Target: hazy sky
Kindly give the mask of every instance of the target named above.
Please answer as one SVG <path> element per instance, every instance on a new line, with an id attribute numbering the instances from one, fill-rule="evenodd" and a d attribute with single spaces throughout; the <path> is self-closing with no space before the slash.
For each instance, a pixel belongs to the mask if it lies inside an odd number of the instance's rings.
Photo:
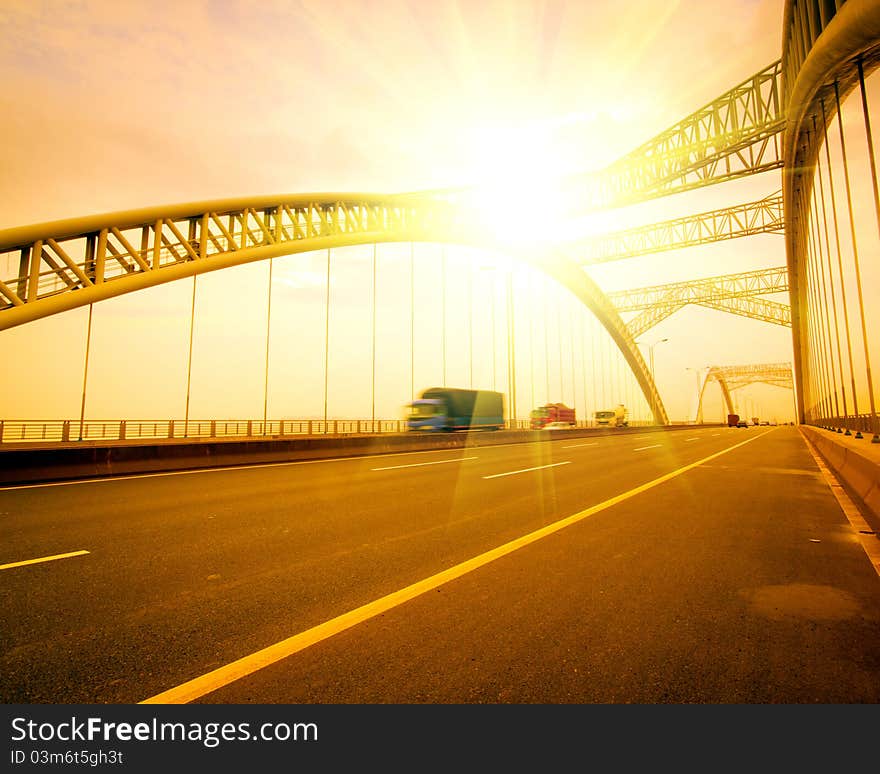
<path id="1" fill-rule="evenodd" d="M 0 65 L 4 86 L 0 98 L 0 229 L 69 217 L 177 202 L 280 193 L 414 190 L 473 182 L 510 169 L 584 170 L 607 164 L 780 58 L 783 0 L 587 1 L 490 0 L 395 2 L 388 0 L 245 1 L 5 0 L 0 5 Z M 146 413 L 178 414 L 192 289 L 192 280 L 96 305 L 93 345 L 94 395 L 106 394 L 104 405 L 90 403 L 90 413 L 139 415 L 137 389 L 152 395 Z M 694 376 L 686 367 L 791 360 L 788 329 L 689 307 L 645 335 L 647 342 L 670 338 L 655 348 L 657 379 L 672 419 L 692 413 Z M 0 353 L 6 363 L 26 363 L 0 393 L 0 417 L 79 415 L 85 309 L 0 333 Z M 213 314 L 233 359 L 220 367 L 230 383 L 219 390 L 215 370 L 192 376 L 201 416 L 231 413 L 259 417 L 263 398 L 243 406 L 218 394 L 234 395 L 235 374 L 252 369 L 256 383 L 263 378 L 266 264 L 201 276 L 198 302 L 203 330 Z M 593 276 L 608 290 L 785 264 L 782 237 L 764 236 L 699 249 L 596 270 Z M 694 212 L 754 200 L 781 188 L 778 176 L 718 186 L 671 205 Z M 280 278 L 288 266 L 287 285 L 273 286 L 273 296 L 304 284 L 320 291 L 327 256 L 313 255 L 294 264 L 276 261 Z M 170 362 L 150 350 L 150 367 L 133 377 L 125 363 L 121 330 L 128 342 L 151 339 Z M 335 277 L 334 293 L 365 286 L 369 248 L 351 257 L 351 276 Z M 383 245 L 385 288 L 391 306 L 397 263 L 406 266 L 407 250 Z M 320 316 L 296 326 L 320 338 Z M 436 266 L 439 254 L 424 246 L 420 266 Z M 275 372 L 296 381 L 296 368 L 279 360 Z M 336 338 L 355 337 L 362 325 L 356 320 Z M 275 396 L 278 416 L 297 412 Z M 204 342 L 201 363 L 220 355 Z M 297 342 L 312 363 L 315 355 L 298 334 Z M 401 326 L 387 318 L 388 336 Z M 280 332 L 274 347 L 292 338 Z M 232 309 L 243 319 L 230 325 Z"/>
<path id="2" fill-rule="evenodd" d="M 48 0 L 5 0 L 0 6 L 2 92 L 0 228 L 131 207 L 255 194 L 315 191 L 394 191 L 457 184 L 479 173 L 484 154 L 515 128 L 531 125 L 553 127 L 564 162 L 574 168 L 602 165 L 631 149 L 780 57 L 782 0 L 594 1 L 482 0 L 397 2 L 390 0 L 241 1 L 225 0 Z"/>

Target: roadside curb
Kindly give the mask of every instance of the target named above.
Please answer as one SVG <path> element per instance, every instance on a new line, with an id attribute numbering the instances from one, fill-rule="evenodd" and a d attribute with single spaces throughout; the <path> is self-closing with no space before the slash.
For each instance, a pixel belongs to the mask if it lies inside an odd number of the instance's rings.
<path id="1" fill-rule="evenodd" d="M 860 450 L 845 442 L 834 432 L 809 426 L 801 425 L 799 429 L 806 439 L 810 441 L 833 471 L 848 488 L 856 494 L 868 510 L 875 530 L 880 526 L 880 447 L 872 455 L 873 449 Z M 866 439 L 857 443 L 871 444 Z"/>

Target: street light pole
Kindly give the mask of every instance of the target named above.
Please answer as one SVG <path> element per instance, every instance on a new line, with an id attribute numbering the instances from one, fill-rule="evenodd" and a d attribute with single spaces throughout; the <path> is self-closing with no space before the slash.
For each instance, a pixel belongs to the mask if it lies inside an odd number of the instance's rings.
<path id="1" fill-rule="evenodd" d="M 658 340 L 649 345 L 649 364 L 652 382 L 655 382 L 654 361 L 654 353 L 653 355 L 654 348 L 657 344 L 662 343 L 668 341 L 668 338 L 665 338 Z M 635 343 L 643 344 L 643 342 L 637 342 Z"/>
<path id="2" fill-rule="evenodd" d="M 693 371 L 695 375 L 696 394 L 695 415 L 694 424 L 700 424 L 700 373 L 702 369 L 686 367 L 685 371 Z"/>

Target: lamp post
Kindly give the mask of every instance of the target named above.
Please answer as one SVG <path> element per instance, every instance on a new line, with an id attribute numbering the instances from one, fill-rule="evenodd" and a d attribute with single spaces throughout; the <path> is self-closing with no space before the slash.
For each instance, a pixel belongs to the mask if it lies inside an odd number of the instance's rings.
<path id="1" fill-rule="evenodd" d="M 702 368 L 696 368 L 686 367 L 685 371 L 693 371 L 695 375 L 696 389 L 696 394 L 695 415 L 694 424 L 700 424 L 700 377 Z"/>
<path id="2" fill-rule="evenodd" d="M 648 345 L 649 349 L 649 365 L 651 374 L 652 382 L 655 382 L 654 365 L 654 356 L 653 354 L 654 348 L 657 344 L 662 343 L 668 341 L 668 338 L 662 338 Z M 643 342 L 635 342 L 639 344 L 643 344 Z"/>

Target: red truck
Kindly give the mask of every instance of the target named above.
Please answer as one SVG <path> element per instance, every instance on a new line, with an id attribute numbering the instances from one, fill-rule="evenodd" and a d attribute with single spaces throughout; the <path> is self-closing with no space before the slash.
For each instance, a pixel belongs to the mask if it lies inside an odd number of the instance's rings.
<path id="1" fill-rule="evenodd" d="M 728 414 L 727 419 L 727 423 L 728 427 L 737 427 L 740 419 L 739 415 L 735 414 Z"/>
<path id="2" fill-rule="evenodd" d="M 574 408 L 570 408 L 561 403 L 549 403 L 530 411 L 530 425 L 531 429 L 541 429 L 551 422 L 564 422 L 572 426 L 576 424 L 576 413 Z"/>

